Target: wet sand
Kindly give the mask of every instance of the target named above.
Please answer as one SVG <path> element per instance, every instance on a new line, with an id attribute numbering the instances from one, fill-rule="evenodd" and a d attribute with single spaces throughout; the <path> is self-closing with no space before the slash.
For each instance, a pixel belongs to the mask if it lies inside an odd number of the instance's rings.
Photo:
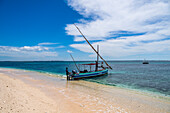
<path id="1" fill-rule="evenodd" d="M 108 112 L 112 113 L 113 112 L 128 112 L 137 113 L 135 112 L 141 113 L 145 112 L 146 113 L 158 113 L 162 112 L 166 113 L 170 112 L 170 97 L 166 97 L 154 94 L 149 93 L 139 92 L 127 89 L 93 83 L 80 80 L 81 81 L 68 81 L 64 78 L 58 77 L 54 77 L 53 75 L 49 75 L 41 73 L 21 70 L 14 69 L 0 68 L 0 112 L 5 113 L 11 112 L 9 113 L 23 112 L 28 113 L 32 112 L 37 113 L 41 112 L 42 113 L 61 113 L 65 112 L 70 113 L 94 113 L 98 112 L 99 113 Z"/>

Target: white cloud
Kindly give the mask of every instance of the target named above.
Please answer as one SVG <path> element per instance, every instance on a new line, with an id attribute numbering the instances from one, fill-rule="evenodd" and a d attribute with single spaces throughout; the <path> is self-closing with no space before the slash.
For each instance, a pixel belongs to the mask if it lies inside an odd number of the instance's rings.
<path id="1" fill-rule="evenodd" d="M 48 47 L 34 46 L 27 46 L 19 47 L 5 46 L 0 46 L 0 50 L 5 51 L 40 51 L 49 50 L 49 48 Z"/>
<path id="2" fill-rule="evenodd" d="M 40 43 L 38 44 L 39 46 L 46 45 L 54 45 L 59 43 L 57 43 L 45 42 L 44 43 Z"/>
<path id="3" fill-rule="evenodd" d="M 142 54 L 153 53 L 170 52 L 169 40 L 170 36 L 170 1 L 168 0 L 109 0 L 68 0 L 68 5 L 85 17 L 75 24 L 81 29 L 81 30 L 88 39 L 89 40 L 94 40 L 98 41 L 91 44 L 95 45 L 98 44 L 101 46 L 101 53 L 104 55 L 112 58 L 117 57 L 125 57 L 125 56 Z M 68 24 L 66 28 L 65 28 L 68 35 L 72 35 L 76 38 L 73 40 L 78 42 L 84 40 L 73 24 Z M 70 46 L 85 52 L 92 53 L 90 47 L 85 44 L 71 44 Z M 138 34 L 140 35 L 128 36 L 129 32 L 131 34 Z M 124 36 L 121 35 L 123 32 Z"/>
<path id="4" fill-rule="evenodd" d="M 34 46 L 23 46 L 25 47 L 21 47 L 17 48 L 20 50 L 29 51 L 38 51 L 49 50 L 49 48 L 48 47 Z"/>
<path id="5" fill-rule="evenodd" d="M 21 47 L 5 46 L 0 46 L 0 56 L 3 57 L 9 57 L 15 60 L 52 60 L 57 59 L 55 58 L 59 55 L 58 54 L 57 52 L 50 51 L 48 47 L 34 46 L 27 46 Z"/>
<path id="6" fill-rule="evenodd" d="M 68 50 L 66 51 L 69 53 L 74 53 L 72 51 Z"/>

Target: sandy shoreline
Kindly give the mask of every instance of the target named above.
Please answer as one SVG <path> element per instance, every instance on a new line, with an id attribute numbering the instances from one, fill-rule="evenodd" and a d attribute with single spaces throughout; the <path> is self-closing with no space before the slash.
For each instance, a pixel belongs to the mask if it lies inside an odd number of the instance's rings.
<path id="1" fill-rule="evenodd" d="M 55 112 L 55 109 L 51 109 L 55 106 L 52 105 L 55 103 L 52 99 L 45 97 L 47 96 L 35 88 L 31 87 L 28 85 L 22 82 L 21 81 L 14 78 L 11 78 L 3 74 L 0 74 L 0 111 L 2 113 L 10 113 L 15 112 L 13 113 L 20 112 L 36 112 L 34 113 L 43 112 L 47 112 L 45 111 L 51 112 Z M 42 96 L 39 96 L 40 95 Z"/>
<path id="2" fill-rule="evenodd" d="M 63 113 L 61 112 L 74 113 L 87 112 L 91 113 L 100 112 L 140 112 L 151 113 L 170 112 L 170 100 L 167 96 L 166 99 L 162 99 L 136 92 L 114 87 L 102 85 L 94 83 L 90 83 L 85 81 L 70 81 L 68 82 L 64 79 L 54 77 L 44 76 L 42 73 L 30 72 L 22 70 L 10 69 L 0 68 L 0 112 L 5 113 L 11 112 L 10 113 L 22 112 L 29 113 L 27 112 L 44 113 Z"/>

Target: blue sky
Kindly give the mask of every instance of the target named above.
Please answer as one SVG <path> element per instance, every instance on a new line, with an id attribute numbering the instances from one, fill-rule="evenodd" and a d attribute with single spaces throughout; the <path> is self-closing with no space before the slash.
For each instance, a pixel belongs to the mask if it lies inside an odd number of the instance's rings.
<path id="1" fill-rule="evenodd" d="M 111 0 L 107 1 L 103 0 L 50 0 L 52 1 L 43 0 L 1 0 L 0 3 L 0 61 L 7 60 L 71 60 L 68 52 L 72 52 L 73 56 L 78 60 L 92 60 L 96 57 L 94 53 L 87 44 L 73 25 L 74 22 L 82 31 L 94 46 L 100 45 L 101 54 L 108 60 L 129 60 L 134 59 L 141 60 L 145 59 L 170 60 L 170 9 L 170 4 L 168 0 L 161 0 L 157 1 L 153 0 L 148 1 L 144 0 L 134 1 L 136 0 L 119 0 L 115 1 Z"/>

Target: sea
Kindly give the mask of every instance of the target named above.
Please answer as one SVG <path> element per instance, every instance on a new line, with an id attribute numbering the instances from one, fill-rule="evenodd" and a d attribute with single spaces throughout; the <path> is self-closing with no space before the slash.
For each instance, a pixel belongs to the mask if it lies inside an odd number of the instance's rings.
<path id="1" fill-rule="evenodd" d="M 146 92 L 149 92 L 166 96 L 170 97 L 170 61 L 149 61 L 149 64 L 142 64 L 142 61 L 108 61 L 108 64 L 114 69 L 110 70 L 109 68 L 109 74 L 104 76 L 86 79 L 82 79 L 90 82 L 95 82 L 101 84 L 125 88 Z M 3 68 L 8 68 L 21 69 L 35 71 L 43 73 L 52 74 L 56 76 L 65 77 L 66 77 L 65 72 L 67 66 L 69 71 L 76 70 L 76 66 L 75 66 L 74 62 L 70 61 L 0 61 L 0 67 Z M 90 68 L 90 66 L 80 65 L 82 64 L 91 63 L 95 63 L 92 61 L 77 61 L 76 63 L 81 70 L 87 69 L 88 71 Z M 93 65 L 91 68 L 94 69 Z"/>

